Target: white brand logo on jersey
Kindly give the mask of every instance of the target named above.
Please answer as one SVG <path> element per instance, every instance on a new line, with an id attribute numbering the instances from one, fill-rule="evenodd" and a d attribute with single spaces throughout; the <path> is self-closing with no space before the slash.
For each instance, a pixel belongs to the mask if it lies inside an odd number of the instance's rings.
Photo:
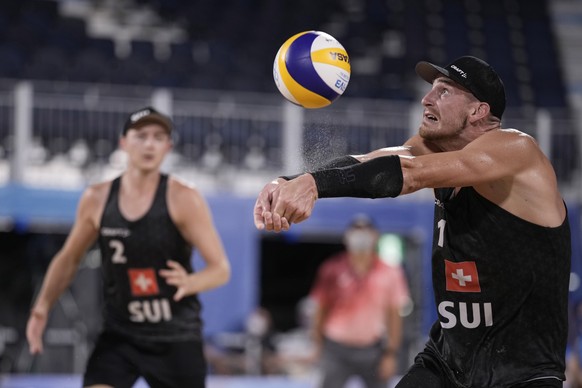
<path id="1" fill-rule="evenodd" d="M 116 228 L 102 227 L 100 230 L 102 236 L 107 237 L 112 237 L 116 236 L 123 237 L 127 237 L 131 234 L 129 230 L 125 228 Z"/>
<path id="2" fill-rule="evenodd" d="M 172 314 L 169 300 L 165 298 L 162 299 L 142 300 L 137 300 L 133 301 L 128 304 L 128 311 L 130 315 L 130 320 L 134 322 L 144 322 L 157 323 L 163 321 L 170 321 L 172 318 Z"/>
<path id="3" fill-rule="evenodd" d="M 447 329 L 454 328 L 459 322 L 464 327 L 468 329 L 473 329 L 478 327 L 483 324 L 486 328 L 493 325 L 492 303 L 470 303 L 471 313 L 468 313 L 468 304 L 464 302 L 459 302 L 458 305 L 451 301 L 442 301 L 438 306 L 438 312 L 441 317 L 439 320 L 442 328 Z"/>

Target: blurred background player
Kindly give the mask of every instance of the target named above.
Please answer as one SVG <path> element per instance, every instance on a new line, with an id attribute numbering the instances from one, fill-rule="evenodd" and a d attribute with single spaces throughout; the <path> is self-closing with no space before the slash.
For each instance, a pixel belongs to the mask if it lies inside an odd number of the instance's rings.
<path id="1" fill-rule="evenodd" d="M 172 121 L 149 106 L 129 114 L 119 144 L 128 156 L 126 171 L 116 179 L 91 186 L 84 191 L 79 204 L 75 223 L 64 245 L 51 262 L 40 292 L 32 309 L 26 331 L 31 354 L 41 353 L 43 349 L 42 337 L 51 308 L 73 279 L 83 254 L 97 240 L 101 249 L 104 287 L 104 327 L 86 367 L 83 385 L 87 387 L 131 387 L 141 375 L 153 387 L 205 387 L 206 363 L 203 354 L 201 308 L 197 294 L 227 283 L 230 275 L 230 266 L 206 202 L 197 190 L 160 172 L 160 165 L 172 147 Z M 197 248 L 206 264 L 204 270 L 194 273 L 191 263 L 193 246 Z"/>
<path id="2" fill-rule="evenodd" d="M 379 233 L 372 220 L 364 215 L 358 215 L 352 221 L 344 234 L 345 251 L 325 261 L 320 268 L 311 293 L 317 307 L 314 319 L 314 336 L 320 355 L 321 388 L 342 388 L 351 376 L 359 376 L 367 388 L 386 387 L 388 381 L 397 371 L 397 362 L 402 336 L 402 318 L 399 311 L 409 299 L 408 287 L 403 273 L 399 267 L 390 266 L 381 261 L 376 252 Z"/>

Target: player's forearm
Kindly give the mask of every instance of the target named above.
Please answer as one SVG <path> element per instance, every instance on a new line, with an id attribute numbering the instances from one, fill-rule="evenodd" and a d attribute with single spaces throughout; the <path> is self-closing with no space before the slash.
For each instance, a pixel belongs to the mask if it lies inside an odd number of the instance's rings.
<path id="1" fill-rule="evenodd" d="M 346 167 L 317 171 L 311 173 L 315 182 L 317 189 L 318 198 L 343 197 L 378 198 L 391 197 L 395 197 L 401 194 L 403 186 L 403 175 L 400 160 L 400 156 L 393 155 L 375 158 L 365 162 Z"/>
<path id="2" fill-rule="evenodd" d="M 353 157 L 357 159 L 357 160 L 361 162 L 365 162 L 373 159 L 379 157 L 394 155 L 407 156 L 412 156 L 411 150 L 410 146 L 403 145 L 401 146 L 387 147 L 375 150 L 366 154 L 360 155 L 354 155 Z"/>
<path id="3" fill-rule="evenodd" d="M 209 263 L 204 269 L 190 275 L 190 293 L 195 294 L 219 287 L 225 284 L 229 281 L 231 273 L 230 266 L 227 259 L 214 263 Z"/>
<path id="4" fill-rule="evenodd" d="M 77 266 L 69 263 L 64 256 L 57 254 L 49 266 L 42 285 L 41 289 L 32 309 L 34 313 L 47 315 L 65 289 L 70 285 L 77 271 Z"/>

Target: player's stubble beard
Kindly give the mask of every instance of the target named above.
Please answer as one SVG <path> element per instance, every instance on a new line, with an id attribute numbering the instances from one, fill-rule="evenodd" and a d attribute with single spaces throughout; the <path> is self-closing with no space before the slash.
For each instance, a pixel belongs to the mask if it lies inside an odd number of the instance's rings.
<path id="1" fill-rule="evenodd" d="M 432 130 L 430 128 L 426 128 L 423 123 L 421 124 L 418 131 L 421 138 L 432 143 L 436 145 L 440 148 L 444 150 L 449 149 L 448 145 L 452 145 L 456 143 L 463 131 L 466 127 L 468 122 L 468 118 L 466 115 L 459 124 L 453 125 L 456 129 L 452 131 Z"/>

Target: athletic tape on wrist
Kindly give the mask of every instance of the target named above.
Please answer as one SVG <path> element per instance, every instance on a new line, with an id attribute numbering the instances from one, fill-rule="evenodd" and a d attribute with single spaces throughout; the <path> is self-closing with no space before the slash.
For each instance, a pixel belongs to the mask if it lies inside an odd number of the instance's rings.
<path id="1" fill-rule="evenodd" d="M 335 168 L 317 171 L 311 173 L 315 181 L 318 192 L 318 198 L 347 197 L 370 198 L 396 197 L 401 193 L 403 186 L 403 175 L 399 156 L 395 155 L 390 155 L 376 158 L 366 162 L 345 167 Z"/>

